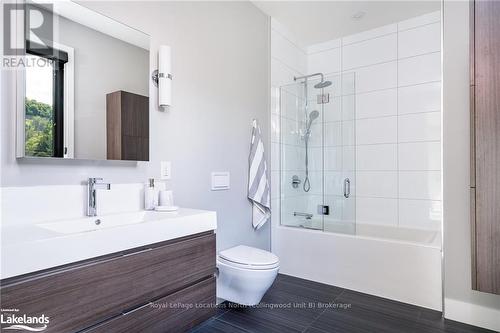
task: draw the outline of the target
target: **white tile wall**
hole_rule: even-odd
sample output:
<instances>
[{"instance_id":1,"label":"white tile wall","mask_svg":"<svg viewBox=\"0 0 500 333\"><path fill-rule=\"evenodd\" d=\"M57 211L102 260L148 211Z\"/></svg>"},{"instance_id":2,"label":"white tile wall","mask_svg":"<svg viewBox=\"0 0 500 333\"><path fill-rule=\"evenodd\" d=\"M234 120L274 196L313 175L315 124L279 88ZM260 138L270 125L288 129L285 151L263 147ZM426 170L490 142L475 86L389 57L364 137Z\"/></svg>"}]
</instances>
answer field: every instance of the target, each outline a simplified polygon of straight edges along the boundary
<instances>
[{"instance_id":1,"label":"white tile wall","mask_svg":"<svg viewBox=\"0 0 500 333\"><path fill-rule=\"evenodd\" d=\"M345 145L354 145L355 143L356 138L355 125L355 121L353 120L351 121L342 121L342 144Z\"/></svg>"},{"instance_id":2,"label":"white tile wall","mask_svg":"<svg viewBox=\"0 0 500 333\"><path fill-rule=\"evenodd\" d=\"M355 108L356 112L356 119L390 116L395 116L398 112L398 91L395 87L394 89L390 89L358 94L355 96L356 100Z\"/></svg>"},{"instance_id":3,"label":"white tile wall","mask_svg":"<svg viewBox=\"0 0 500 333\"><path fill-rule=\"evenodd\" d=\"M372 198L356 197L356 223L367 224L390 225L394 226L398 225L398 199Z\"/></svg>"},{"instance_id":4,"label":"white tile wall","mask_svg":"<svg viewBox=\"0 0 500 333\"><path fill-rule=\"evenodd\" d=\"M325 147L323 150L324 166L324 170L327 171L341 171L342 169L342 157L343 151L342 147ZM319 153L318 154L319 159L321 155L320 153ZM318 151L322 149L320 148L319 147Z\"/></svg>"},{"instance_id":5,"label":"white tile wall","mask_svg":"<svg viewBox=\"0 0 500 333\"><path fill-rule=\"evenodd\" d=\"M398 23L398 30L401 31L421 26L432 23L439 22L441 18L441 12L439 11L435 11L437 12L434 12L415 17Z\"/></svg>"},{"instance_id":6,"label":"white tile wall","mask_svg":"<svg viewBox=\"0 0 500 333\"><path fill-rule=\"evenodd\" d=\"M342 120L352 120L356 119L356 95L352 94L348 94L350 95L343 96L341 101L342 115L341 116Z\"/></svg>"},{"instance_id":7,"label":"white tile wall","mask_svg":"<svg viewBox=\"0 0 500 333\"><path fill-rule=\"evenodd\" d=\"M356 169L359 171L369 171L398 170L398 163L397 144L377 144L375 145L362 145L356 147Z\"/></svg>"},{"instance_id":8,"label":"white tile wall","mask_svg":"<svg viewBox=\"0 0 500 333\"><path fill-rule=\"evenodd\" d=\"M357 145L373 144L396 143L397 141L397 116L392 116L390 117L381 117L377 118L361 119L357 120L356 125L356 141Z\"/></svg>"},{"instance_id":9,"label":"white tile wall","mask_svg":"<svg viewBox=\"0 0 500 333\"><path fill-rule=\"evenodd\" d=\"M428 83L398 88L397 108L400 115L403 114L423 112L436 111L440 110L441 106L441 82L435 82L433 83Z\"/></svg>"},{"instance_id":10,"label":"white tile wall","mask_svg":"<svg viewBox=\"0 0 500 333\"><path fill-rule=\"evenodd\" d=\"M280 117L278 114L272 113L271 116L271 142L275 142L279 143L280 141Z\"/></svg>"},{"instance_id":11,"label":"white tile wall","mask_svg":"<svg viewBox=\"0 0 500 333\"><path fill-rule=\"evenodd\" d=\"M353 43L371 39L397 32L397 24L391 24L387 25L373 29L362 32L348 36L342 38L342 44L347 45Z\"/></svg>"},{"instance_id":12,"label":"white tile wall","mask_svg":"<svg viewBox=\"0 0 500 333\"><path fill-rule=\"evenodd\" d=\"M305 50L300 47L287 29L273 18L271 24L271 83L272 87L271 100L271 182L272 214L271 219L273 225L279 225L280 210L290 213L294 207L303 202L298 195L304 193L291 187L291 177L304 167L304 151L300 137L298 121L302 115L299 111L298 107L302 102L299 91L290 86L280 90L280 86L293 84L293 77L305 74L307 70L307 58ZM280 169L282 164L286 170L281 176ZM280 148L280 140L286 143Z\"/></svg>"},{"instance_id":13,"label":"white tile wall","mask_svg":"<svg viewBox=\"0 0 500 333\"><path fill-rule=\"evenodd\" d=\"M356 166L356 161L355 157L356 153L356 147L354 146L343 146L342 149L342 169L344 172L349 171L354 171ZM354 177L350 177L353 178L354 180Z\"/></svg>"},{"instance_id":14,"label":"white tile wall","mask_svg":"<svg viewBox=\"0 0 500 333\"><path fill-rule=\"evenodd\" d=\"M399 199L399 225L412 228L416 228L438 230L440 229L442 208L442 204L441 201L422 200L415 200Z\"/></svg>"},{"instance_id":15,"label":"white tile wall","mask_svg":"<svg viewBox=\"0 0 500 333\"><path fill-rule=\"evenodd\" d=\"M302 104L302 102L297 96L290 92L285 89L281 89L281 106L279 112L281 116L291 120L303 120L303 112L301 112L298 106ZM278 105L280 102L278 99Z\"/></svg>"},{"instance_id":16,"label":"white tile wall","mask_svg":"<svg viewBox=\"0 0 500 333\"><path fill-rule=\"evenodd\" d=\"M303 146L296 146L292 145L282 144L281 150L282 162L282 167L281 165L282 170L304 170L304 162L305 155Z\"/></svg>"},{"instance_id":17,"label":"white tile wall","mask_svg":"<svg viewBox=\"0 0 500 333\"><path fill-rule=\"evenodd\" d=\"M353 179L352 190L356 197L356 207L344 207L346 211L338 210L339 218L355 210L356 222L416 228L439 229L441 216L441 181L440 177L441 161L441 95L440 12L434 12L397 23L373 29L339 39L309 46L304 52L280 26L273 30L272 39L277 44L272 47L272 83L290 82L293 75L316 72L335 73L331 78L334 84L324 91L331 94L330 103L325 105L323 119L314 124L310 145L311 182L314 186L309 195L297 196L295 192L286 191L285 195L292 196L297 204L301 200L306 201L309 208L315 206L317 200L321 201L321 190L330 197L333 204L342 206L346 203L342 198L342 183L345 176ZM300 128L294 128L293 123L282 120L282 136L288 144L282 147L287 169L303 170L304 153L303 142L297 132ZM291 120L302 120L300 96L303 92L299 91L282 97L283 105L281 115ZM315 103L316 89L310 88L311 103ZM356 174L349 174L348 170L356 170Z\"/></svg>"},{"instance_id":18,"label":"white tile wall","mask_svg":"<svg viewBox=\"0 0 500 333\"><path fill-rule=\"evenodd\" d=\"M441 168L441 144L438 140L437 142L402 143L398 144L398 161L399 170L404 170L408 171L417 170L424 170L428 171L433 170L438 172Z\"/></svg>"},{"instance_id":19,"label":"white tile wall","mask_svg":"<svg viewBox=\"0 0 500 333\"><path fill-rule=\"evenodd\" d=\"M307 48L307 54L310 55L319 52L321 52L336 48L340 48L342 44L341 39L335 39L333 40L327 41L323 43L320 43L312 45L308 47Z\"/></svg>"},{"instance_id":20,"label":"white tile wall","mask_svg":"<svg viewBox=\"0 0 500 333\"><path fill-rule=\"evenodd\" d=\"M418 199L437 200L441 200L441 176L440 171L399 171L399 197L406 199Z\"/></svg>"},{"instance_id":21,"label":"white tile wall","mask_svg":"<svg viewBox=\"0 0 500 333\"><path fill-rule=\"evenodd\" d=\"M399 86L406 86L435 81L439 81L441 77L441 56L439 51L435 53L432 53L399 60L398 65L398 82Z\"/></svg>"},{"instance_id":22,"label":"white tile wall","mask_svg":"<svg viewBox=\"0 0 500 333\"><path fill-rule=\"evenodd\" d=\"M280 185L280 171L278 170L272 170L271 173L271 199L279 198L279 193L280 193L279 189Z\"/></svg>"},{"instance_id":23,"label":"white tile wall","mask_svg":"<svg viewBox=\"0 0 500 333\"><path fill-rule=\"evenodd\" d=\"M293 83L293 77L296 76L301 75L301 73L288 66L280 60L273 58L271 60L271 85L274 87L279 87L283 85Z\"/></svg>"},{"instance_id":24,"label":"white tile wall","mask_svg":"<svg viewBox=\"0 0 500 333\"><path fill-rule=\"evenodd\" d=\"M356 175L357 191L357 197L372 197L393 198L397 198L398 194L398 171L357 171Z\"/></svg>"},{"instance_id":25,"label":"white tile wall","mask_svg":"<svg viewBox=\"0 0 500 333\"><path fill-rule=\"evenodd\" d=\"M325 74L329 73L340 72L341 68L341 48L336 48L317 53L311 54L308 57L308 68L307 73L313 73L322 72Z\"/></svg>"},{"instance_id":26,"label":"white tile wall","mask_svg":"<svg viewBox=\"0 0 500 333\"><path fill-rule=\"evenodd\" d=\"M441 47L440 32L440 22L399 32L398 35L398 54L399 58L403 58L435 52L439 52Z\"/></svg>"},{"instance_id":27,"label":"white tile wall","mask_svg":"<svg viewBox=\"0 0 500 333\"><path fill-rule=\"evenodd\" d=\"M386 63L356 69L356 79L355 83L356 87L356 94L371 91L384 89L393 88L397 87L398 71L397 60L392 62Z\"/></svg>"},{"instance_id":28,"label":"white tile wall","mask_svg":"<svg viewBox=\"0 0 500 333\"><path fill-rule=\"evenodd\" d=\"M342 122L328 122L323 125L324 131L324 145L327 146L342 146ZM321 134L321 128L320 131L316 130L317 133ZM321 145L321 138L319 141L319 145ZM322 126L318 126L316 127L320 127Z\"/></svg>"},{"instance_id":29,"label":"white tile wall","mask_svg":"<svg viewBox=\"0 0 500 333\"><path fill-rule=\"evenodd\" d=\"M347 45L342 48L342 56L343 62L342 64L343 70L347 70L364 66L377 64L394 60L397 58L397 33L388 35L352 44Z\"/></svg>"},{"instance_id":30,"label":"white tile wall","mask_svg":"<svg viewBox=\"0 0 500 333\"><path fill-rule=\"evenodd\" d=\"M347 110L347 103L349 103L354 96L353 94L349 100L349 96L332 98L330 103L324 105L323 111L324 119L324 123L339 121L345 119L342 114L343 104L346 104L345 110ZM342 98L342 103L341 101Z\"/></svg>"},{"instance_id":31,"label":"white tile wall","mask_svg":"<svg viewBox=\"0 0 500 333\"><path fill-rule=\"evenodd\" d=\"M398 124L399 130L399 142L426 141L436 141L440 140L441 132L441 112L430 112L428 113L424 113L404 115L400 115Z\"/></svg>"},{"instance_id":32,"label":"white tile wall","mask_svg":"<svg viewBox=\"0 0 500 333\"><path fill-rule=\"evenodd\" d=\"M271 170L280 170L280 145L279 143L271 142Z\"/></svg>"},{"instance_id":33,"label":"white tile wall","mask_svg":"<svg viewBox=\"0 0 500 333\"><path fill-rule=\"evenodd\" d=\"M285 64L289 67L295 69L304 74L307 70L307 59L305 55L305 51L300 48L295 44L280 33L273 29L271 29L271 54L273 58L281 60Z\"/></svg>"}]
</instances>

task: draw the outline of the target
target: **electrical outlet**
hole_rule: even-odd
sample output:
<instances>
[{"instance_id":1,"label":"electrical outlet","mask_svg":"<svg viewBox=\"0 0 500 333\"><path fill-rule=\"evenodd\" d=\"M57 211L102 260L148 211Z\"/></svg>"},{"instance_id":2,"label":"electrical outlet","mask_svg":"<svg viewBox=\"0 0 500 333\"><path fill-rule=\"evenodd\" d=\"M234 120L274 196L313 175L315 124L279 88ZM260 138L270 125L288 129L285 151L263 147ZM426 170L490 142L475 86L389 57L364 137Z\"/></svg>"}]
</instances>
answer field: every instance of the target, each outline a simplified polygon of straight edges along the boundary
<instances>
[{"instance_id":1,"label":"electrical outlet","mask_svg":"<svg viewBox=\"0 0 500 333\"><path fill-rule=\"evenodd\" d=\"M165 180L171 179L171 162L169 161L161 161L160 166L160 179Z\"/></svg>"}]
</instances>

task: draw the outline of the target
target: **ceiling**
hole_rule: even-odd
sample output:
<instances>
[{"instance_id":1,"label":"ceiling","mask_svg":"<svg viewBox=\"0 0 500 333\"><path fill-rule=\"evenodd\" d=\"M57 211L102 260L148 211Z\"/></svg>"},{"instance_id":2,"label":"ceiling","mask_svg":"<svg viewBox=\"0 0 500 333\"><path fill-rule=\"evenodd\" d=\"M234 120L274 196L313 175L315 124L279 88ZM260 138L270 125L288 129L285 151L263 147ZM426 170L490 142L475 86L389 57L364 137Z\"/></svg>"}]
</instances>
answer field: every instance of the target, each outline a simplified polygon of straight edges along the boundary
<instances>
[{"instance_id":1,"label":"ceiling","mask_svg":"<svg viewBox=\"0 0 500 333\"><path fill-rule=\"evenodd\" d=\"M399 1L252 1L255 5L268 15L276 19L288 29L296 38L298 43L304 46L326 41L388 24L393 23L440 9L441 1L407 1L401 0ZM357 20L351 16L364 11L364 16Z\"/></svg>"}]
</instances>

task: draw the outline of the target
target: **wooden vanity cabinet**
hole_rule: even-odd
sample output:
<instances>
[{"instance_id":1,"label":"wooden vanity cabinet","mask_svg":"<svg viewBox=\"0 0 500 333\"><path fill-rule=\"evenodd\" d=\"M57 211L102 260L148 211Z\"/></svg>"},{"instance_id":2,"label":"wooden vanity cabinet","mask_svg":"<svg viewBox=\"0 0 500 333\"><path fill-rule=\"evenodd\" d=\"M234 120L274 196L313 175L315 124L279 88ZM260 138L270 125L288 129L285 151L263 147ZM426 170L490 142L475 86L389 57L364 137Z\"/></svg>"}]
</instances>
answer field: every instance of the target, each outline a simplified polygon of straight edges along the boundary
<instances>
[{"instance_id":1,"label":"wooden vanity cabinet","mask_svg":"<svg viewBox=\"0 0 500 333\"><path fill-rule=\"evenodd\" d=\"M215 234L211 231L138 248L35 273L7 279L1 281L1 308L19 309L19 315L39 316L43 314L49 317L50 321L45 332L168 332L180 332L188 330L212 316L215 311Z\"/></svg>"},{"instance_id":2,"label":"wooden vanity cabinet","mask_svg":"<svg viewBox=\"0 0 500 333\"><path fill-rule=\"evenodd\" d=\"M500 1L484 0L486 1L471 1L470 59L471 137L471 206L472 280L472 288L479 291L500 294L500 18Z\"/></svg>"}]
</instances>

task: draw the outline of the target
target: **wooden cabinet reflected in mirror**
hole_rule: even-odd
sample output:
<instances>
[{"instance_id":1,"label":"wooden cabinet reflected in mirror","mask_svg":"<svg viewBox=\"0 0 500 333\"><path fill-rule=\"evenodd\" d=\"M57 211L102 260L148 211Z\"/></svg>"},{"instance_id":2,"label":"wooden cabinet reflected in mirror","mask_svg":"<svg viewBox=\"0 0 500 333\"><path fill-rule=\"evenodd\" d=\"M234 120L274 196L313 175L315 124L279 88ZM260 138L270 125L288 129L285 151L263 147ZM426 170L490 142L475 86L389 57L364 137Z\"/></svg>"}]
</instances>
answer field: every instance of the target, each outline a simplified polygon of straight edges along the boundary
<instances>
[{"instance_id":1,"label":"wooden cabinet reflected in mirror","mask_svg":"<svg viewBox=\"0 0 500 333\"><path fill-rule=\"evenodd\" d=\"M117 91L106 95L106 106L107 160L124 160L149 161L149 98L145 96L123 91Z\"/></svg>"}]
</instances>

